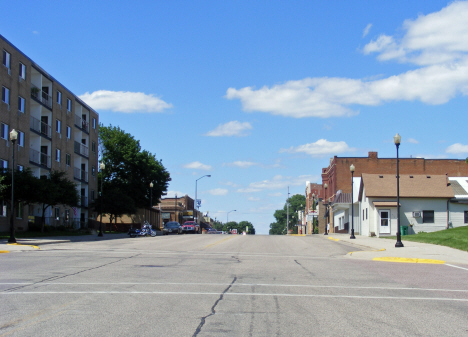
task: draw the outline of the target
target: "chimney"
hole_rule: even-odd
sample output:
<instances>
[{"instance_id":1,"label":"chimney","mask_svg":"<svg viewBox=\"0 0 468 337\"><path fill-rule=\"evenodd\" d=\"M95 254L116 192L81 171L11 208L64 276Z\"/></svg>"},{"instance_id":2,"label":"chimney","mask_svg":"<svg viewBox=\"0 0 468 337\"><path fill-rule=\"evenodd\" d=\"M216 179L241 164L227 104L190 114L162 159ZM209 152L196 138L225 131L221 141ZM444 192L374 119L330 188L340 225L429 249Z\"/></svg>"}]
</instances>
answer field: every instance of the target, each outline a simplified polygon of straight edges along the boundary
<instances>
[{"instance_id":1,"label":"chimney","mask_svg":"<svg viewBox=\"0 0 468 337\"><path fill-rule=\"evenodd\" d=\"M375 159L379 158L377 156L377 152L368 152L368 155L369 159Z\"/></svg>"}]
</instances>

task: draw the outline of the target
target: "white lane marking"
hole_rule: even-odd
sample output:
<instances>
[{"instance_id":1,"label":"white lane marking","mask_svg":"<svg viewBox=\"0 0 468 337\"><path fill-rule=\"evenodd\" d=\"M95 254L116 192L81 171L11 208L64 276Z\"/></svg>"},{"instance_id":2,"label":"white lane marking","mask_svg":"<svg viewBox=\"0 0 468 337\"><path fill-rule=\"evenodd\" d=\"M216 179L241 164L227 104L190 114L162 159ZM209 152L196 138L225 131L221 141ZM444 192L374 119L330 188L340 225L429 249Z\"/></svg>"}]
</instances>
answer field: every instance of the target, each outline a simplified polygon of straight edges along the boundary
<instances>
[{"instance_id":1,"label":"white lane marking","mask_svg":"<svg viewBox=\"0 0 468 337\"><path fill-rule=\"evenodd\" d=\"M133 254L137 253L141 255L176 255L205 256L230 256L234 255L238 257L256 257L279 258L290 258L313 259L339 259L344 257L342 255L330 256L320 256L294 255L290 256L286 255L282 255L250 254L244 254L237 252L208 253L198 252L190 252L186 251L178 252L159 252L137 251L116 251L94 250L84 250L69 249L65 250L43 250L40 252L55 253L71 253L75 254L80 253L90 253L94 254L97 252L101 253L116 254Z\"/></svg>"},{"instance_id":2,"label":"white lane marking","mask_svg":"<svg viewBox=\"0 0 468 337\"><path fill-rule=\"evenodd\" d=\"M461 269L466 270L468 271L468 268L465 268L449 264L444 264L447 266L448 266Z\"/></svg>"},{"instance_id":3,"label":"white lane marking","mask_svg":"<svg viewBox=\"0 0 468 337\"><path fill-rule=\"evenodd\" d=\"M306 294L293 294L261 293L234 293L228 292L222 294L225 296L233 295L234 296L266 296L289 297L298 297L321 298L338 298L361 299L371 299L410 300L443 301L451 301L468 302L468 299L448 298L437 298L419 297L375 296L340 295L328 295L318 294L314 295ZM81 291L45 292L8 292L0 293L0 295L27 295L70 294L124 294L143 294L166 295L208 295L219 296L221 293L193 292L172 292L150 291Z\"/></svg>"},{"instance_id":4,"label":"white lane marking","mask_svg":"<svg viewBox=\"0 0 468 337\"><path fill-rule=\"evenodd\" d=\"M224 287L230 285L233 287L250 287L254 286L261 287L286 287L317 288L347 289L378 290L398 290L421 291L457 292L468 292L468 289L446 289L403 287L371 287L341 286L314 285L294 284L271 284L239 283L232 284L228 283L195 283L173 282L143 282L139 283L131 282L79 282L75 283L69 282L15 282L17 283L9 282L0 282L0 286L5 285L102 285L106 286L117 285L131 285L136 286L140 285L144 286L151 285L166 285L170 286L174 285L193 286L222 286Z\"/></svg>"}]
</instances>

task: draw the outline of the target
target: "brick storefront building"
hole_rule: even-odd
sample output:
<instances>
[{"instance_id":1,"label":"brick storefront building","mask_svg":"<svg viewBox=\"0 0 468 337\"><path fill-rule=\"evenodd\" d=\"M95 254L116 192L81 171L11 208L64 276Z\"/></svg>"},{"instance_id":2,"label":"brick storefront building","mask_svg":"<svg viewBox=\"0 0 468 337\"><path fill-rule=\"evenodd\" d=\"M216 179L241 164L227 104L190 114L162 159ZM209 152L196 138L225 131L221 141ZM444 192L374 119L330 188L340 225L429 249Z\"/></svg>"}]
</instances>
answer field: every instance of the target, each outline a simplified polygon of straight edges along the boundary
<instances>
[{"instance_id":1,"label":"brick storefront building","mask_svg":"<svg viewBox=\"0 0 468 337\"><path fill-rule=\"evenodd\" d=\"M373 174L396 174L396 158L378 158L378 152L369 152L368 157L342 157L334 156L330 161L330 165L326 168L322 168L322 176L321 195L323 195L325 204L329 202L333 202L337 192L340 190L344 193L351 193L351 176L350 167L352 163L355 167L354 177L360 177L362 173ZM451 159L435 159L413 158L399 158L399 169L400 175L406 174L421 175L447 175L453 177L457 177L468 176L468 165L465 160ZM323 233L326 223L322 212L319 218L319 233ZM330 231L333 231L332 217L330 214ZM324 184L328 184L325 192Z\"/></svg>"}]
</instances>

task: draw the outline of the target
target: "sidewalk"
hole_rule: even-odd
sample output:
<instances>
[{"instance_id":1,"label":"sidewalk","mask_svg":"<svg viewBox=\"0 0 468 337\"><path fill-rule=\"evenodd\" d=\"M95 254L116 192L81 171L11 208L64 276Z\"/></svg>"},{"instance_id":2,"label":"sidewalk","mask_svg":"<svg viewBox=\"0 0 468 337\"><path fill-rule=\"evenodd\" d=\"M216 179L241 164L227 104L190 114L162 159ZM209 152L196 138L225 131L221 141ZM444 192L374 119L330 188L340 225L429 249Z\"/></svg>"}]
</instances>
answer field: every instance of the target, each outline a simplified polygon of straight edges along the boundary
<instances>
[{"instance_id":1,"label":"sidewalk","mask_svg":"<svg viewBox=\"0 0 468 337\"><path fill-rule=\"evenodd\" d=\"M405 236L401 236L404 247L396 248L395 246L396 240L384 239L385 238L370 237L357 235L355 239L350 239L350 234L341 234L331 233L328 235L318 234L313 236L319 236L326 240L332 240L356 247L356 251L346 255L347 258L356 259L372 260L375 258L387 258L392 257L408 259L420 259L440 261L447 263L452 263L468 265L468 252L444 246L408 241L404 241ZM428 261L400 260L395 262L428 262ZM432 263L441 263L439 262L429 262Z\"/></svg>"},{"instance_id":2,"label":"sidewalk","mask_svg":"<svg viewBox=\"0 0 468 337\"><path fill-rule=\"evenodd\" d=\"M120 233L116 234L105 234L101 237L99 237L95 234L88 235L72 236L57 236L51 237L29 238L16 238L17 244L9 244L7 239L0 240L0 252L4 253L7 252L23 251L34 250L40 249L40 247L45 245L62 243L73 242L87 242L96 241L111 240L127 238L129 237L127 233Z\"/></svg>"}]
</instances>

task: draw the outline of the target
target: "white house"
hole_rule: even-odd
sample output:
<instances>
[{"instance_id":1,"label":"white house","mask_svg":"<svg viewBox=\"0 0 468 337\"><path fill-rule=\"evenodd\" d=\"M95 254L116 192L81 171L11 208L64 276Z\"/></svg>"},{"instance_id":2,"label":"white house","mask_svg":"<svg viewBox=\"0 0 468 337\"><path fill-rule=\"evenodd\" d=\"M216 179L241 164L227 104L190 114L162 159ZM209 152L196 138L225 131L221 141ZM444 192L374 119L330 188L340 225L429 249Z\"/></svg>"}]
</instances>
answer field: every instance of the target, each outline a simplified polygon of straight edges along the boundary
<instances>
[{"instance_id":1,"label":"white house","mask_svg":"<svg viewBox=\"0 0 468 337\"><path fill-rule=\"evenodd\" d=\"M444 229L449 226L450 216L452 216L452 224L464 225L468 205L457 201L449 179L444 175L400 175L400 226L408 226L408 234L417 233L421 231L430 232ZM360 235L375 236L396 235L397 229L397 182L396 175L362 174L359 192L359 209Z\"/></svg>"}]
</instances>

